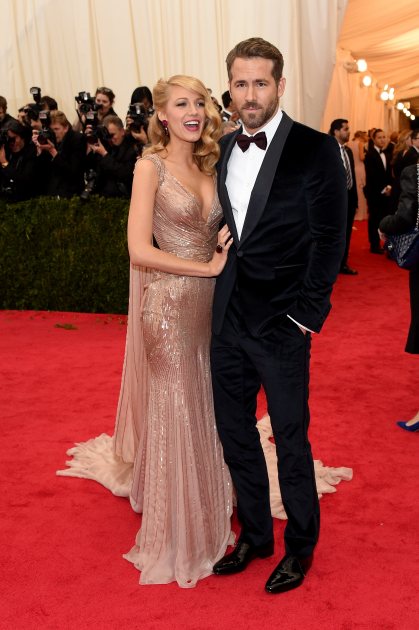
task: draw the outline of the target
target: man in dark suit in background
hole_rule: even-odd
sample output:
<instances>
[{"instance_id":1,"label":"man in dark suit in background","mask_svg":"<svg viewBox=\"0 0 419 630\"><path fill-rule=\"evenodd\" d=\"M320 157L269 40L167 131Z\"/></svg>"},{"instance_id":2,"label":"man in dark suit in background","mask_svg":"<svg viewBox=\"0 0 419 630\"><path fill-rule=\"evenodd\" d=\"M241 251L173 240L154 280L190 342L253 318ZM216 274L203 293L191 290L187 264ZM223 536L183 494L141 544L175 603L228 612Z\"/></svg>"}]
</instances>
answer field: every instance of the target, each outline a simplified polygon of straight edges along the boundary
<instances>
[{"instance_id":1,"label":"man in dark suit in background","mask_svg":"<svg viewBox=\"0 0 419 630\"><path fill-rule=\"evenodd\" d=\"M256 396L262 384L265 390L277 451L281 493L288 520L285 530L285 554L264 587L270 593L279 593L301 585L310 562L319 534L319 508L308 429L309 419L308 396L310 342L311 331L319 332L330 309L329 298L341 264L345 242L347 193L345 172L336 142L329 136L292 121L279 107L279 100L285 89L282 55L276 47L260 38L252 38L238 44L226 57L230 91L243 123L242 129L221 139L221 156L218 165L219 196L233 239L225 269L217 280L214 300L211 360L217 426L237 494L238 515L242 528L235 550L215 564L214 573L220 575L242 571L253 558L272 556L274 547L267 469L256 424Z\"/></svg>"},{"instance_id":2,"label":"man in dark suit in background","mask_svg":"<svg viewBox=\"0 0 419 630\"><path fill-rule=\"evenodd\" d=\"M349 147L345 146L349 139L350 135L350 130L348 120L344 119L335 119L331 124L329 134L337 140L339 147L343 164L345 168L347 184L348 204L346 238L346 242L344 254L341 264L340 273L348 275L358 275L357 271L348 266L348 261L349 251L353 225L356 211L358 206L358 198L356 182L353 152Z\"/></svg>"},{"instance_id":3,"label":"man in dark suit in background","mask_svg":"<svg viewBox=\"0 0 419 630\"><path fill-rule=\"evenodd\" d=\"M368 150L366 154L364 163L366 176L365 194L368 204L368 234L370 245L370 252L376 254L382 254L384 250L380 245L380 240L378 232L379 224L382 218L390 213L390 197L392 190L392 180L390 158L385 151L386 143L386 136L383 130L379 129L375 129L372 135L373 145Z\"/></svg>"}]
</instances>

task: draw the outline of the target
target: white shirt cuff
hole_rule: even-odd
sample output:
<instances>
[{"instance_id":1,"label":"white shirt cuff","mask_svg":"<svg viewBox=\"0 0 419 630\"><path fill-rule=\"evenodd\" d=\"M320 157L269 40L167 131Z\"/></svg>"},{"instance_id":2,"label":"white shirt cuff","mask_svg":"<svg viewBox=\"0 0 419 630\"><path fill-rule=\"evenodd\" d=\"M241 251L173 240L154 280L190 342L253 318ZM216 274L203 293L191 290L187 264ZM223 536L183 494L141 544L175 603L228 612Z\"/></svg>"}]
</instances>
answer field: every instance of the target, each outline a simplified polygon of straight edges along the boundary
<instances>
[{"instance_id":1,"label":"white shirt cuff","mask_svg":"<svg viewBox=\"0 0 419 630\"><path fill-rule=\"evenodd\" d=\"M305 326L301 324L294 319L289 315L286 316L289 318L296 324L301 328L303 328L305 330L314 334L314 331L313 331Z\"/></svg>"}]
</instances>

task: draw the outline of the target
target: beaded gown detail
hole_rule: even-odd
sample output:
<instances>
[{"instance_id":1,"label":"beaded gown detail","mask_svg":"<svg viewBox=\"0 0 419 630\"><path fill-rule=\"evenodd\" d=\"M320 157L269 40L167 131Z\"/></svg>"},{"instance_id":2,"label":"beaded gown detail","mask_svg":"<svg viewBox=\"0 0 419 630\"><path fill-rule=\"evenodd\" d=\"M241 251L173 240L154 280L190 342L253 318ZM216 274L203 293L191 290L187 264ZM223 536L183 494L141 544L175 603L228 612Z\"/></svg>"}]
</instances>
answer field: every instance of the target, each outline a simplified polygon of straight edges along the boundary
<instances>
[{"instance_id":1,"label":"beaded gown detail","mask_svg":"<svg viewBox=\"0 0 419 630\"><path fill-rule=\"evenodd\" d=\"M216 429L213 404L209 356L214 279L175 275L131 266L129 310L125 356L115 430L113 437L106 434L76 445L66 452L73 458L66 462L68 468L57 472L59 476L81 477L97 481L116 495L128 497L134 510L142 514L142 522L133 547L124 557L140 570L140 584L161 584L176 581L182 588L194 587L198 580L211 574L213 565L224 555L226 548L233 540L230 528L232 509L232 485ZM213 256L222 212L216 193L207 219L202 217L202 209L195 196L171 175L157 154L142 157L153 162L158 172L159 182L154 211L153 234L161 250L186 258L207 262ZM286 518L279 490L275 447L270 440L271 432L269 417L265 416L258 424L270 478L271 509L274 517ZM315 460L317 494L336 492L335 486L343 479L348 480L352 477L351 469L326 467Z\"/></svg>"},{"instance_id":2,"label":"beaded gown detail","mask_svg":"<svg viewBox=\"0 0 419 630\"><path fill-rule=\"evenodd\" d=\"M130 307L125 360L114 439L104 435L68 451L74 457L66 474L97 479L117 494L126 494L127 486L132 507L143 515L135 546L125 555L141 572L140 584L179 582L179 586L192 587L200 579L212 573L213 564L224 555L230 536L230 519L232 511L232 485L215 426L209 364L209 348L214 279L185 276L131 268ZM154 154L142 158L153 161L159 176L153 219L153 235L160 249L185 258L208 262L212 257L217 241L218 227L222 213L214 187L214 199L207 219L202 217L202 209L196 197L171 175L160 158Z\"/></svg>"}]
</instances>

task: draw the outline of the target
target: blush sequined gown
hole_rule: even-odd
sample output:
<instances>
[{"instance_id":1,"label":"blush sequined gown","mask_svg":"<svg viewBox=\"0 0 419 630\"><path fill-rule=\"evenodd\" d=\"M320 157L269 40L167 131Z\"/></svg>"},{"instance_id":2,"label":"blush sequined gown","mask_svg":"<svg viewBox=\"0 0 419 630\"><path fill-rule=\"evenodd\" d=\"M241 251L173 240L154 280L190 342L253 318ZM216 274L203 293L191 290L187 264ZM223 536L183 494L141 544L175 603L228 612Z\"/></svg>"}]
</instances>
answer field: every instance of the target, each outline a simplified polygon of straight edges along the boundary
<instances>
[{"instance_id":1,"label":"blush sequined gown","mask_svg":"<svg viewBox=\"0 0 419 630\"><path fill-rule=\"evenodd\" d=\"M118 496L129 497L133 510L142 513L142 522L133 548L124 556L140 570L140 584L161 584L176 581L182 588L194 587L198 580L211 574L213 564L224 555L227 545L232 542L230 519L232 511L232 485L216 430L209 363L210 324L214 284L213 279L174 275L131 266L129 311L125 358L114 437L105 434L77 445L66 452L73 457L58 475L94 479ZM202 210L196 198L165 168L164 161L153 154L144 157L155 164L159 177L154 213L153 232L160 249L182 257L203 261L209 261L216 247L218 227L222 213L216 193L207 221L202 218ZM269 416L257 423L270 477L271 508L273 516L286 519L279 490L275 447L270 440L271 432ZM318 495L337 491L335 487L342 479L349 480L353 474L350 468L326 468L320 461L314 461Z\"/></svg>"},{"instance_id":2,"label":"blush sequined gown","mask_svg":"<svg viewBox=\"0 0 419 630\"><path fill-rule=\"evenodd\" d=\"M180 587L193 587L198 580L212 573L213 564L223 556L230 538L230 519L232 511L232 485L215 426L209 364L209 348L214 279L184 276L131 268L130 307L125 360L114 438L104 435L69 450L74 459L68 463L70 468L58 474L94 478L120 496L128 494L133 508L142 514L142 523L133 548L124 556L141 571L140 584L160 584L177 581ZM207 221L202 216L202 209L195 196L171 175L160 158L154 154L144 157L155 164L159 178L154 211L153 234L161 250L186 258L206 262L211 259L217 242L218 227L222 213L214 187L214 198Z\"/></svg>"}]
</instances>

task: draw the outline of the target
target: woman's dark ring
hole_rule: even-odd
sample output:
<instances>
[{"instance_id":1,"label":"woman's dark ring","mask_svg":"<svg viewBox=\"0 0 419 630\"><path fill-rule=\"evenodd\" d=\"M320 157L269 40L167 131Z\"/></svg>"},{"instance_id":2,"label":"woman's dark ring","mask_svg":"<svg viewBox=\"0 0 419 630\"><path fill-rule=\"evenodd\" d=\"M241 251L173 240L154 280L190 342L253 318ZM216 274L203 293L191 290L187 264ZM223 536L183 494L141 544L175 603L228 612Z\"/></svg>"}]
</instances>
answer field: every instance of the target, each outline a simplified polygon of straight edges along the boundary
<instances>
[{"instance_id":1,"label":"woman's dark ring","mask_svg":"<svg viewBox=\"0 0 419 630\"><path fill-rule=\"evenodd\" d=\"M223 251L223 247L222 245L218 243L216 247L216 252L218 253L222 253Z\"/></svg>"}]
</instances>

